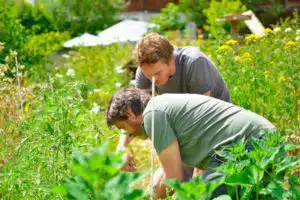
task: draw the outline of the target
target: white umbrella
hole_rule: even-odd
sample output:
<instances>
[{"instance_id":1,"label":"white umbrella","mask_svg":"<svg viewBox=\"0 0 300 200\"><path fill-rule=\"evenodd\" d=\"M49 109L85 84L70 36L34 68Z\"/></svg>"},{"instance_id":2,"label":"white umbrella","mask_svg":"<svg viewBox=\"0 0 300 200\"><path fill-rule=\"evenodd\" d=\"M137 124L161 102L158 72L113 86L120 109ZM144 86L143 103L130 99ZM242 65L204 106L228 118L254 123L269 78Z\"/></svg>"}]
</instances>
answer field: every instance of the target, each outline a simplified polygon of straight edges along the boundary
<instances>
[{"instance_id":1,"label":"white umbrella","mask_svg":"<svg viewBox=\"0 0 300 200\"><path fill-rule=\"evenodd\" d=\"M87 33L84 33L84 34L78 37L72 39L68 41L63 44L64 47L68 48L76 46L94 46L102 44L102 41L98 36Z\"/></svg>"},{"instance_id":2,"label":"white umbrella","mask_svg":"<svg viewBox=\"0 0 300 200\"><path fill-rule=\"evenodd\" d=\"M118 42L136 42L140 40L147 31L148 22L147 24L147 22L131 20L124 20L119 23L118 23L99 33L98 36L100 39L102 44L105 45Z\"/></svg>"}]
</instances>

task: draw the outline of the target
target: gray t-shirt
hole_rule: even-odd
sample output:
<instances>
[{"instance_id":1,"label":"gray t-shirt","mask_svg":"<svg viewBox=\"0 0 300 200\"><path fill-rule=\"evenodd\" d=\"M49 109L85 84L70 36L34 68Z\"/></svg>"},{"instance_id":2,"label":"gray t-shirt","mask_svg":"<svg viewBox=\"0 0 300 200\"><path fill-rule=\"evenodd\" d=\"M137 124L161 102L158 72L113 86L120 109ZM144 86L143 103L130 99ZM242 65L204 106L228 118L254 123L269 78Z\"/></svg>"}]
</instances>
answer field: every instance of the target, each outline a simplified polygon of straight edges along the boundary
<instances>
[{"instance_id":1,"label":"gray t-shirt","mask_svg":"<svg viewBox=\"0 0 300 200\"><path fill-rule=\"evenodd\" d=\"M241 138L258 137L264 134L264 130L275 130L274 125L261 116L237 106L218 99L202 95L192 94L165 94L154 97L154 110L152 104L153 99L150 100L143 113L143 126L146 134L151 138L152 111L155 110L154 115L155 122L154 137L154 146L158 154L174 141L178 141L180 150L181 158L185 165L201 168L206 168L209 163L209 159L216 149L241 139Z\"/></svg>"},{"instance_id":2,"label":"gray t-shirt","mask_svg":"<svg viewBox=\"0 0 300 200\"><path fill-rule=\"evenodd\" d=\"M210 90L213 97L229 102L230 102L230 97L229 92L225 83L221 75L217 69L207 56L200 51L197 47L184 47L180 48L175 48L174 52L176 67L176 72L163 87L157 88L156 89L159 94L170 93L189 93L202 94ZM151 89L151 83L143 74L139 67L136 73L136 87L142 89Z\"/></svg>"}]
</instances>

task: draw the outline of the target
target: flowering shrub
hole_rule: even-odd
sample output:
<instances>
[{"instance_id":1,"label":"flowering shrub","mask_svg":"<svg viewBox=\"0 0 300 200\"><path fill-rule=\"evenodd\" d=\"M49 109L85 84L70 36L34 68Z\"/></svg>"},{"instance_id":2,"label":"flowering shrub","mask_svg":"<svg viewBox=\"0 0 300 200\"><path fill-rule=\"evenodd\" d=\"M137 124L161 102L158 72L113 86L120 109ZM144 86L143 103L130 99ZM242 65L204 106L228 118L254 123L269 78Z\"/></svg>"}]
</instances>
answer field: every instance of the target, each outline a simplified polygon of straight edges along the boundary
<instances>
[{"instance_id":1,"label":"flowering shrub","mask_svg":"<svg viewBox=\"0 0 300 200\"><path fill-rule=\"evenodd\" d=\"M206 53L212 56L215 60L216 65L219 69L229 87L233 103L254 111L262 115L271 121L283 132L287 134L296 133L300 131L299 123L299 78L300 74L298 69L300 64L299 52L300 44L296 39L299 35L299 28L292 22L296 19L300 21L297 17L290 22L291 27L284 28L277 26L273 29L266 29L264 38L256 35L252 34L244 38L244 44L237 46L236 45L230 46L233 42L230 40L217 47L217 52L211 49ZM282 24L283 27L288 25Z\"/></svg>"}]
</instances>

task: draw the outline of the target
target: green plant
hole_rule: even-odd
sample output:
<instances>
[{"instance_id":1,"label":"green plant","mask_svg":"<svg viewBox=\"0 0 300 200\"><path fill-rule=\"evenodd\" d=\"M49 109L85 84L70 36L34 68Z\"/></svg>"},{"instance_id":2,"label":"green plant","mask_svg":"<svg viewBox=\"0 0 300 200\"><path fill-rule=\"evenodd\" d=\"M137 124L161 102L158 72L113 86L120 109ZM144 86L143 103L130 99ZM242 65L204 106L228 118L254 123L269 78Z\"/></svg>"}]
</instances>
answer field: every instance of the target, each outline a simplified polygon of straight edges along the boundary
<instances>
[{"instance_id":1,"label":"green plant","mask_svg":"<svg viewBox=\"0 0 300 200\"><path fill-rule=\"evenodd\" d=\"M209 1L205 0L180 0L178 5L180 8L180 9L185 15L187 19L187 21L191 22L191 21L196 23L199 27L202 27L204 24L206 20L206 17L204 16L203 9L208 7L209 5Z\"/></svg>"},{"instance_id":2,"label":"green plant","mask_svg":"<svg viewBox=\"0 0 300 200\"><path fill-rule=\"evenodd\" d=\"M133 173L120 172L120 168L123 166L122 153L115 154L108 151L108 144L106 143L99 148L92 150L86 154L82 154L77 152L74 153L72 159L72 177L69 178L62 184L53 188L53 191L68 197L70 199L76 199L80 200L91 199L115 200L124 199L132 200L136 199L140 199L144 196L144 192L139 189L134 189L133 184L142 177L142 173L137 172Z\"/></svg>"},{"instance_id":3,"label":"green plant","mask_svg":"<svg viewBox=\"0 0 300 200\"><path fill-rule=\"evenodd\" d=\"M217 22L218 17L219 18L223 18L224 15L229 14L239 14L247 9L246 8L243 4L242 4L240 0L221 0L223 1L211 0L209 8L203 10L203 12L207 19L207 23L208 24L203 27L208 31L209 31L213 38L220 39L220 38L224 38L228 33L230 29L230 25L227 21L227 23L222 22Z\"/></svg>"},{"instance_id":4,"label":"green plant","mask_svg":"<svg viewBox=\"0 0 300 200\"><path fill-rule=\"evenodd\" d=\"M56 30L62 31L66 31L70 32L72 36L77 35L84 32L95 33L99 30L102 30L112 25L117 21L118 15L122 12L125 7L125 3L124 0L113 0L115 1L107 0L96 1L88 0L83 1L77 0L76 1L70 0L60 0L56 1L52 0L47 2L45 2L51 11L55 20L56 18L54 25Z\"/></svg>"},{"instance_id":5,"label":"green plant","mask_svg":"<svg viewBox=\"0 0 300 200\"><path fill-rule=\"evenodd\" d=\"M9 55L9 50L20 50L26 41L29 34L25 27L21 24L20 20L16 19L15 18L13 14L13 4L4 0L0 0L0 34L1 42L5 43L6 48L1 52L0 53L0 61L3 62L5 57Z\"/></svg>"},{"instance_id":6,"label":"green plant","mask_svg":"<svg viewBox=\"0 0 300 200\"><path fill-rule=\"evenodd\" d=\"M175 196L176 196L176 200L191 200L206 199L210 199L211 197L212 192L219 186L224 182L223 178L218 179L213 181L209 183L205 183L201 175L199 175L192 180L188 182L184 183L181 184L178 180L170 179L165 179L164 183L169 186L176 191ZM225 194L223 197L225 198Z\"/></svg>"},{"instance_id":7,"label":"green plant","mask_svg":"<svg viewBox=\"0 0 300 200\"><path fill-rule=\"evenodd\" d=\"M48 85L36 85L34 98L24 104L24 120L19 121L11 121L1 134L1 155L5 158L6 162L3 168L0 172L1 179L0 188L0 194L6 198L18 199L23 198L48 198L53 197L53 194L48 192L41 192L43 187L55 184L63 179L68 172L68 168L70 160L70 154L73 147L79 147L84 148L100 144L104 133L92 119L92 114L84 105L87 100L87 96L89 88L86 84L78 83L70 83L59 89L53 88L52 80ZM11 137L15 139L13 143L8 143Z\"/></svg>"},{"instance_id":8,"label":"green plant","mask_svg":"<svg viewBox=\"0 0 300 200\"><path fill-rule=\"evenodd\" d=\"M14 17L20 20L20 22L24 27L30 31L32 35L33 35L54 31L53 20L51 15L48 11L48 9L45 5L40 3L36 3L33 5L29 3L25 2L18 2L14 4L12 8Z\"/></svg>"},{"instance_id":9,"label":"green plant","mask_svg":"<svg viewBox=\"0 0 300 200\"><path fill-rule=\"evenodd\" d=\"M154 31L161 31L159 32L170 30L176 30L181 29L184 27L185 21L184 16L179 6L173 3L169 3L166 7L161 9L161 14L152 17L152 22L158 26L155 29L154 27Z\"/></svg>"},{"instance_id":10,"label":"green plant","mask_svg":"<svg viewBox=\"0 0 300 200\"><path fill-rule=\"evenodd\" d=\"M56 74L65 74L68 79L85 81L88 84L95 88L90 97L94 102L98 102L99 104L104 106L108 102L110 95L120 87L124 87L128 86L129 81L132 75L126 69L124 65L131 59L131 53L132 49L130 45L124 44L114 44L104 47L100 46L92 47L86 47L80 48L75 52L69 52L69 56L65 61L63 66L57 69ZM74 76L67 76L67 70L74 70ZM61 78L62 86L64 83L65 78Z\"/></svg>"},{"instance_id":11,"label":"green plant","mask_svg":"<svg viewBox=\"0 0 300 200\"><path fill-rule=\"evenodd\" d=\"M299 187L299 178L290 173L298 167L299 167L300 160L298 156L287 156L286 153L300 147L290 144L284 144L283 137L277 133L267 133L263 139L252 138L252 144L254 148L252 151L245 151L246 141L243 141L231 146L224 147L224 150L216 152L227 161L227 162L216 169L225 175L224 184L234 187L235 195L233 195L237 199L293 199L299 199L300 194L297 188Z\"/></svg>"},{"instance_id":12,"label":"green plant","mask_svg":"<svg viewBox=\"0 0 300 200\"><path fill-rule=\"evenodd\" d=\"M61 32L51 32L47 33L43 33L38 35L33 35L29 37L27 41L24 45L22 49L21 54L26 62L26 64L36 64L41 62L42 61L48 60L49 55L53 52L62 49L62 44L70 38L70 34L67 32L59 33ZM31 73L35 73L35 69L31 69Z\"/></svg>"}]
</instances>

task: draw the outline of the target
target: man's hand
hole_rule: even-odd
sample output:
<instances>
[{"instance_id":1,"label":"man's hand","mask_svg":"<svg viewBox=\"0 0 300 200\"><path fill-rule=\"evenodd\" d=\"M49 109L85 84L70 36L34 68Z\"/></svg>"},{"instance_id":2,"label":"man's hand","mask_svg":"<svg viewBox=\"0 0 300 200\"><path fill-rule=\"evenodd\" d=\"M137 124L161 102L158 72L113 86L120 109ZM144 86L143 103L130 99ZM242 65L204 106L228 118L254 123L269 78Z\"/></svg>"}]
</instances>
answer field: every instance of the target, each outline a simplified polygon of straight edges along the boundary
<instances>
[{"instance_id":1,"label":"man's hand","mask_svg":"<svg viewBox=\"0 0 300 200\"><path fill-rule=\"evenodd\" d=\"M130 152L126 152L124 155L124 157L125 163L121 169L121 171L133 172L137 171L137 169L136 164L132 155Z\"/></svg>"}]
</instances>

